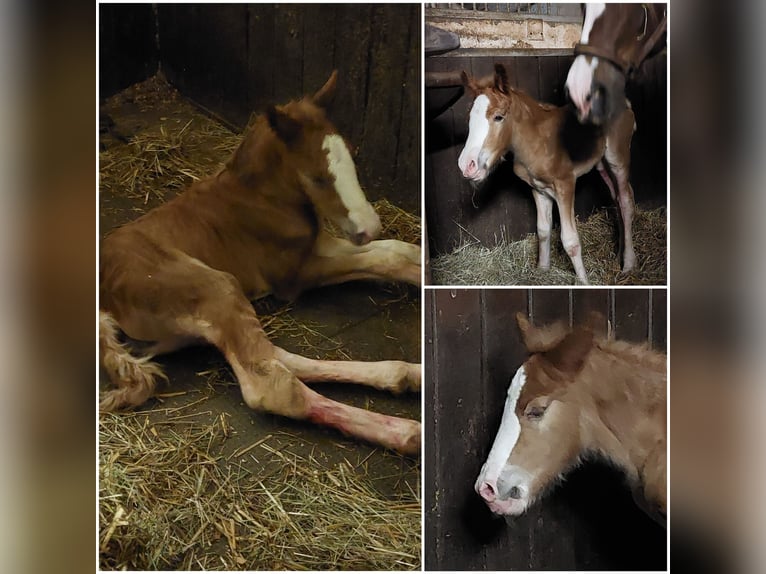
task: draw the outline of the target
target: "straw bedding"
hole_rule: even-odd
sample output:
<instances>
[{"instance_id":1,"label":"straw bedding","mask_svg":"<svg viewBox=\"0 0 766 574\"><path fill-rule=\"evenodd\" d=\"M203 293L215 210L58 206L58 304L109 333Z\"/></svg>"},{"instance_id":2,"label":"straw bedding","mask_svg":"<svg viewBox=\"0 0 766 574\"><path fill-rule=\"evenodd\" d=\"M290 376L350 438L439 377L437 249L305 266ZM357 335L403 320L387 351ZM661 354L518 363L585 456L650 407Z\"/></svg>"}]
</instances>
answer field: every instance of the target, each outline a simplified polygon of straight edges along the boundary
<instances>
[{"instance_id":1,"label":"straw bedding","mask_svg":"<svg viewBox=\"0 0 766 574\"><path fill-rule=\"evenodd\" d=\"M231 373L224 367L207 372L207 387L161 403L166 407L99 417L99 524L100 568L107 570L241 570L245 569L290 570L407 570L420 568L420 492L403 479L397 494L382 494L375 485L379 477L359 455L348 454L333 463L318 460L295 436L275 432L241 445L249 430L232 423L229 416L206 405L221 389L234 383ZM126 106L139 111L131 134L103 132L100 159L102 214L128 220L166 200L196 180L219 170L239 143L240 137L212 118L200 113L158 76L132 87L104 103L102 110L118 115ZM255 304L266 333L277 332L295 342L291 347L309 356L331 359L349 358L340 342L323 336L315 325L300 323L290 316L288 306L267 298ZM382 200L374 203L383 223L383 237L420 242L420 218ZM398 458L402 476L420 464L387 452L381 456ZM394 287L389 293L392 301L405 296ZM154 113L156 121L141 119Z\"/></svg>"},{"instance_id":2,"label":"straw bedding","mask_svg":"<svg viewBox=\"0 0 766 574\"><path fill-rule=\"evenodd\" d=\"M448 254L436 256L431 259L431 269L434 283L442 285L575 285L577 281L571 263L561 244L558 229L554 229L551 239L551 268L546 271L537 269L537 236L533 234L515 242L503 241L492 249L474 241L464 243ZM590 282L595 285L664 285L666 281L667 240L666 229L666 209L662 207L651 210L636 209L633 227L633 237L637 261L636 268L628 274L621 274L621 264L617 254L616 223L607 210L598 211L583 221L578 221L577 226L581 241L584 263Z\"/></svg>"}]
</instances>

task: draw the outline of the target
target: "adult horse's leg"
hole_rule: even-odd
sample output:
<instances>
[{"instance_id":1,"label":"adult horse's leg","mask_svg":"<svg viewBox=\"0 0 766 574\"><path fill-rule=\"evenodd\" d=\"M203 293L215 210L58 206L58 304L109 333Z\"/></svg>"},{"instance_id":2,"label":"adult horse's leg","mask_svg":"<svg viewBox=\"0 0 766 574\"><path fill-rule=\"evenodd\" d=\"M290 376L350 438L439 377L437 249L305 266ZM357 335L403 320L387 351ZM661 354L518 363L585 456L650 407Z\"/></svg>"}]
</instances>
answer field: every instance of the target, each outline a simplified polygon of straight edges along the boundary
<instances>
[{"instance_id":1,"label":"adult horse's leg","mask_svg":"<svg viewBox=\"0 0 766 574\"><path fill-rule=\"evenodd\" d=\"M552 212L553 200L542 190L533 189L533 197L535 202L537 214L538 257L538 268L545 270L550 269L550 239L552 223Z\"/></svg>"},{"instance_id":2,"label":"adult horse's leg","mask_svg":"<svg viewBox=\"0 0 766 574\"><path fill-rule=\"evenodd\" d=\"M583 284L589 284L582 259L581 246L579 236L576 228L574 208L575 179L573 175L570 179L558 181L555 186L555 195L560 217L561 225L561 238L563 246L571 261L578 279Z\"/></svg>"},{"instance_id":3,"label":"adult horse's leg","mask_svg":"<svg viewBox=\"0 0 766 574\"><path fill-rule=\"evenodd\" d=\"M613 175L609 169L605 159L603 157L597 164L598 171L609 190L615 206L618 216L617 220L618 232L618 258L624 253L624 224L622 212L617 193L617 185Z\"/></svg>"},{"instance_id":4,"label":"adult horse's leg","mask_svg":"<svg viewBox=\"0 0 766 574\"><path fill-rule=\"evenodd\" d=\"M622 221L623 239L623 273L631 271L635 265L635 255L632 237L632 224L634 212L634 193L629 180L630 168L630 147L635 125L634 114L630 108L626 108L623 112L609 128L604 159L617 182L617 201Z\"/></svg>"},{"instance_id":5,"label":"adult horse's leg","mask_svg":"<svg viewBox=\"0 0 766 574\"><path fill-rule=\"evenodd\" d=\"M361 246L355 245L347 240L323 234L318 238L312 253L306 260L299 273L298 279L303 289L342 283L350 281L368 279L386 281L406 282L417 286L421 285L421 250L419 246L396 240L377 240Z\"/></svg>"}]
</instances>

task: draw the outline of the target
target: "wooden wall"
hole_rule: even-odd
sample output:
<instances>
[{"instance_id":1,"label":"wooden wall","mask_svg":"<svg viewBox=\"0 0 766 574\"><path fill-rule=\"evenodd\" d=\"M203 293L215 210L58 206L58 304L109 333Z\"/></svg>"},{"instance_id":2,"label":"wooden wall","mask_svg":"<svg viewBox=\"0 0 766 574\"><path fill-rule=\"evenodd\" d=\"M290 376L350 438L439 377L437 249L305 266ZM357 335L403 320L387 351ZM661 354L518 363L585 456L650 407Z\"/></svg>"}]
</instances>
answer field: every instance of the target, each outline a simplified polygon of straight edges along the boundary
<instances>
[{"instance_id":1,"label":"wooden wall","mask_svg":"<svg viewBox=\"0 0 766 574\"><path fill-rule=\"evenodd\" d=\"M159 38L162 68L167 77L183 94L239 128L245 126L251 112L262 110L269 103L281 103L318 90L334 69L339 69L338 91L331 117L339 129L358 151L357 163L361 182L371 200L384 197L413 212L420 212L420 171L421 5L310 4L260 5L201 5L159 4L158 8Z\"/></svg>"},{"instance_id":2,"label":"wooden wall","mask_svg":"<svg viewBox=\"0 0 766 574\"><path fill-rule=\"evenodd\" d=\"M456 104L426 125L425 188L426 213L432 256L451 252L460 242L477 240L491 248L502 239L515 240L535 231L535 208L529 186L514 176L510 160L501 165L481 189L476 190L462 178L457 166L457 160L467 136L468 112L472 100L465 94ZM636 114L638 129L634 136L632 148L632 181L637 203L650 207L665 204L667 189L667 134L667 87L666 56L662 54L646 62L641 79L630 87L628 94ZM463 70L474 76L492 75L495 61L503 63L508 70L511 84L522 89L539 100L559 105L566 103L563 88L573 56L564 51L548 51L541 55L518 52L476 56L447 54L426 59L426 72L451 72ZM612 204L608 190L595 170L578 180L575 209L580 217L586 217L596 208Z\"/></svg>"},{"instance_id":3,"label":"wooden wall","mask_svg":"<svg viewBox=\"0 0 766 574\"><path fill-rule=\"evenodd\" d=\"M154 9L151 4L136 5L128 7L112 4L99 4L99 50L100 54L99 85L100 99L105 99L133 84L144 80L156 73L159 61L159 51L156 39L157 32Z\"/></svg>"},{"instance_id":4,"label":"wooden wall","mask_svg":"<svg viewBox=\"0 0 766 574\"><path fill-rule=\"evenodd\" d=\"M499 426L509 380L526 356L514 318L517 311L529 313L536 325L563 319L577 324L593 309L600 311L611 321L617 338L638 342L647 341L656 349L666 349L666 289L623 289L479 290L431 289L425 290L425 412L425 510L426 570L598 569L665 570L667 533L635 507L630 492L623 486L621 474L605 465L590 464L573 472L569 479L510 525L492 516L472 488Z\"/></svg>"}]
</instances>

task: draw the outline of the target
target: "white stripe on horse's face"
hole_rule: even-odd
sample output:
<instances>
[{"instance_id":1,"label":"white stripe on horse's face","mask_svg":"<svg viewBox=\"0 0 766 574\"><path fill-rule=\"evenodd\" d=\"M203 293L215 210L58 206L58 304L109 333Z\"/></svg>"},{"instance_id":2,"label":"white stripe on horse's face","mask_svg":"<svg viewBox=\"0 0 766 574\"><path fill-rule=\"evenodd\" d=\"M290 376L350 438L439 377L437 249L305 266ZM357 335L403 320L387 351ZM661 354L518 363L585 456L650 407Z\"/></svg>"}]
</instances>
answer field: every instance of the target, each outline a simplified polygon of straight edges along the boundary
<instances>
[{"instance_id":1,"label":"white stripe on horse's face","mask_svg":"<svg viewBox=\"0 0 766 574\"><path fill-rule=\"evenodd\" d=\"M482 94L475 99L469 116L469 132L467 140L458 160L458 165L464 177L479 181L487 176L487 166L481 165L479 156L489 132L489 122L487 118L487 112L489 104L489 98Z\"/></svg>"},{"instance_id":2,"label":"white stripe on horse's face","mask_svg":"<svg viewBox=\"0 0 766 574\"><path fill-rule=\"evenodd\" d=\"M590 3L585 5L585 17L580 42L585 45L589 40L589 36L596 20L602 15L607 5L603 3Z\"/></svg>"},{"instance_id":3,"label":"white stripe on horse's face","mask_svg":"<svg viewBox=\"0 0 766 574\"><path fill-rule=\"evenodd\" d=\"M324 137L322 148L327 153L328 161L328 171L334 176L336 192L348 212L348 218L351 226L344 229L358 243L365 243L376 237L380 231L380 220L374 209L368 201L359 183L354 162L343 138L337 134L329 134Z\"/></svg>"},{"instance_id":4,"label":"white stripe on horse's face","mask_svg":"<svg viewBox=\"0 0 766 574\"><path fill-rule=\"evenodd\" d=\"M519 419L515 412L519 397L526 382L526 372L523 364L517 371L509 387L500 427L487 459L483 466L475 486L477 492L484 482L496 483L506 465L511 454L520 436L521 428Z\"/></svg>"},{"instance_id":5,"label":"white stripe on horse's face","mask_svg":"<svg viewBox=\"0 0 766 574\"><path fill-rule=\"evenodd\" d=\"M587 117L590 108L590 104L587 98L591 90L594 70L598 65L598 58L580 55L575 58L569 71L565 85L572 100L580 112L581 118ZM606 8L606 4L586 4L586 10L580 43L587 44L595 21L602 15Z\"/></svg>"}]
</instances>

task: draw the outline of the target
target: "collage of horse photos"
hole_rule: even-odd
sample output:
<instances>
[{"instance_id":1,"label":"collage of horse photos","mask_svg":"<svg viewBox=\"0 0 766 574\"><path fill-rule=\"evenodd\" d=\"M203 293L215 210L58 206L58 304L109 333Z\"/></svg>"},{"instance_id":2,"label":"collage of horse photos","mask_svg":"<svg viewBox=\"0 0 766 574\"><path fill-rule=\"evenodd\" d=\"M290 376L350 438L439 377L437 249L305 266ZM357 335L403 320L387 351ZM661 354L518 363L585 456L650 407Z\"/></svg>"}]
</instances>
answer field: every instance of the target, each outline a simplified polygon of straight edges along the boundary
<instances>
[{"instance_id":1,"label":"collage of horse photos","mask_svg":"<svg viewBox=\"0 0 766 574\"><path fill-rule=\"evenodd\" d=\"M667 4L334 4L106 4L99 4L99 249L98 570L326 571L669 570L670 542L667 526L668 156Z\"/></svg>"}]
</instances>

